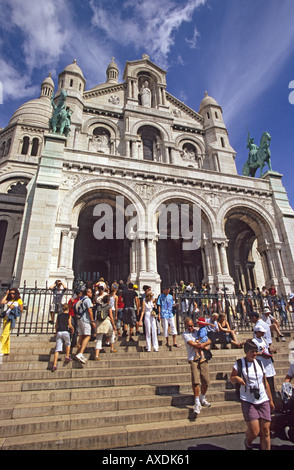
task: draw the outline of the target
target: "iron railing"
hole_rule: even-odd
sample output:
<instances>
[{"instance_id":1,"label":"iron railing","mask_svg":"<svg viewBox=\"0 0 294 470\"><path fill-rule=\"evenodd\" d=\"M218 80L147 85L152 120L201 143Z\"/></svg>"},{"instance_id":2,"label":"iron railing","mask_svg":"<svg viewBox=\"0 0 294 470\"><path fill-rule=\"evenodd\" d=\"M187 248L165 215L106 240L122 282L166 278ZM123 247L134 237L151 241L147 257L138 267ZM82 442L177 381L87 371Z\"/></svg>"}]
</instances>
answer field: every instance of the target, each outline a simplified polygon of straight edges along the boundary
<instances>
[{"instance_id":1,"label":"iron railing","mask_svg":"<svg viewBox=\"0 0 294 470\"><path fill-rule=\"evenodd\" d=\"M294 312L286 296L265 296L255 293L243 295L232 293L228 293L225 286L217 293L206 293L191 291L186 291L182 292L178 286L173 287L173 293L176 300L176 307L178 331L182 332L184 321L187 316L193 318L194 322L201 317L209 319L213 313L224 314L231 328L243 333L251 331L254 325L251 320L250 314L257 311L260 315L263 313L264 307L268 306L271 310L271 314L279 323L281 331L294 331Z\"/></svg>"},{"instance_id":2,"label":"iron railing","mask_svg":"<svg viewBox=\"0 0 294 470\"><path fill-rule=\"evenodd\" d=\"M241 332L252 331L253 325L250 318L250 313L256 311L261 314L264 301L268 304L273 316L278 320L282 331L294 331L294 313L285 296L278 296L265 298L255 294L251 295L240 295L228 293L225 287L216 294L191 291L182 292L177 285L171 289L175 299L175 306L174 311L176 318L178 332L182 333L184 329L184 321L187 316L192 317L195 322L200 317L210 318L213 312L225 314L231 328ZM38 288L36 282L35 287L28 288L26 284L18 288L24 307L21 317L17 319L16 325L11 334L21 335L40 334L52 334L54 331L54 324L49 323L50 317L50 306L53 302L54 294L47 285L45 288ZM67 288L64 292L62 301L67 302L74 295L74 288ZM0 301L5 294L7 287L0 286Z\"/></svg>"}]
</instances>

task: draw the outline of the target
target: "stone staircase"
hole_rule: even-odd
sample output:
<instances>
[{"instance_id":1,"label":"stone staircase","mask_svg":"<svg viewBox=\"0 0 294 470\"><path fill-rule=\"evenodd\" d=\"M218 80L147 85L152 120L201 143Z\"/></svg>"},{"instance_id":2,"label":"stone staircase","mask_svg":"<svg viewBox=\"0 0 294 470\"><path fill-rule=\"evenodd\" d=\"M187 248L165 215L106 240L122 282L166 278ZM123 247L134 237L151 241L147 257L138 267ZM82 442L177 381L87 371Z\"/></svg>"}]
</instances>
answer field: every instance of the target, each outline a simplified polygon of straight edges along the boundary
<instances>
[{"instance_id":1,"label":"stone staircase","mask_svg":"<svg viewBox=\"0 0 294 470\"><path fill-rule=\"evenodd\" d=\"M240 408L229 380L230 373L235 360L243 355L242 350L235 349L223 350L214 350L210 366L211 384L206 398L213 404L210 408L203 408L198 416L194 415L189 365L186 358L186 349L180 337L181 348L166 347L160 338L160 352L144 352L145 336L138 336L132 344L124 339L117 342L118 353L110 354L109 347L105 346L99 362L92 361L94 343L90 342L85 354L89 358L85 365L75 361L69 364L64 364L64 355L60 355L57 372L52 373L50 368L53 358L55 346L55 337L43 335L26 337L12 337L10 356L2 356L0 366L0 449L5 450L78 450L127 448L139 445L244 432L245 427ZM275 357L276 385L278 390L288 370L288 345L292 335L288 334L286 343L277 342L278 353Z\"/></svg>"}]
</instances>

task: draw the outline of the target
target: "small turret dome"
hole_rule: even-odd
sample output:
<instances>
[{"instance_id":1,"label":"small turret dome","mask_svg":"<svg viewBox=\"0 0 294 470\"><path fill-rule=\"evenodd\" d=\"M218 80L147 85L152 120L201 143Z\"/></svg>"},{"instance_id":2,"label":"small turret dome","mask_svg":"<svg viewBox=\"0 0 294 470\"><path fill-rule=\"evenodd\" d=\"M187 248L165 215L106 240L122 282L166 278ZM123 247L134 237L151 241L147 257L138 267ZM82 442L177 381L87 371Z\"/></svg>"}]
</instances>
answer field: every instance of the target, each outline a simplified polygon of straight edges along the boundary
<instances>
[{"instance_id":1,"label":"small turret dome","mask_svg":"<svg viewBox=\"0 0 294 470\"><path fill-rule=\"evenodd\" d=\"M107 83L118 83L118 79L119 71L117 64L116 65L114 57L112 57L111 61L107 68L106 74L107 76Z\"/></svg>"},{"instance_id":2,"label":"small turret dome","mask_svg":"<svg viewBox=\"0 0 294 470\"><path fill-rule=\"evenodd\" d=\"M207 106L215 106L220 107L216 100L210 96L208 94L206 90L205 92L205 96L203 100L202 99L199 110L200 113L202 109Z\"/></svg>"},{"instance_id":3,"label":"small turret dome","mask_svg":"<svg viewBox=\"0 0 294 470\"><path fill-rule=\"evenodd\" d=\"M50 99L52 98L54 91L54 83L51 77L51 73L49 73L48 77L44 79L41 85L41 93L40 98L44 98L43 97Z\"/></svg>"},{"instance_id":4,"label":"small turret dome","mask_svg":"<svg viewBox=\"0 0 294 470\"><path fill-rule=\"evenodd\" d=\"M83 73L81 69L77 64L77 60L75 58L72 63L65 67L64 71L62 72L69 72L81 75L84 79L84 77Z\"/></svg>"}]
</instances>

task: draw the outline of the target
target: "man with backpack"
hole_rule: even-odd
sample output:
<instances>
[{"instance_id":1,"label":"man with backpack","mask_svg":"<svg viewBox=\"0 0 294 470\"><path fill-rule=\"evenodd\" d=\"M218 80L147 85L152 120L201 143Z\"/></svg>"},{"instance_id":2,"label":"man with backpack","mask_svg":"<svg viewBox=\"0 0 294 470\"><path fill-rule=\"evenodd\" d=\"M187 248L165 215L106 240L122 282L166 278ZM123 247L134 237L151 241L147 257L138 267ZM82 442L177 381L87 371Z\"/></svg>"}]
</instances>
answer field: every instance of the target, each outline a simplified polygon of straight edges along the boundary
<instances>
[{"instance_id":1,"label":"man with backpack","mask_svg":"<svg viewBox=\"0 0 294 470\"><path fill-rule=\"evenodd\" d=\"M92 289L88 289L84 292L84 296L79 305L76 303L76 312L78 319L78 329L79 337L78 341L76 358L82 363L86 363L86 359L83 354L86 348L91 337L92 331L93 326L95 329L95 324L93 314L92 293Z\"/></svg>"}]
</instances>

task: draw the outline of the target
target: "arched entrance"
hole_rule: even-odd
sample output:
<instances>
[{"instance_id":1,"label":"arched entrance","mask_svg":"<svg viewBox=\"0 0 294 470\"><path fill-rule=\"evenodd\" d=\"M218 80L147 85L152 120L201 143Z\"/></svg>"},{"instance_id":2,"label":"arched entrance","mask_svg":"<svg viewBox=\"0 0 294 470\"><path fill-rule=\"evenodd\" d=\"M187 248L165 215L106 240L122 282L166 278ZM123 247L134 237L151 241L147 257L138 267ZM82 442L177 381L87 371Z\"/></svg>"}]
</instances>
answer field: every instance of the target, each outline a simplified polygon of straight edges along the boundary
<instances>
[{"instance_id":1,"label":"arched entrance","mask_svg":"<svg viewBox=\"0 0 294 470\"><path fill-rule=\"evenodd\" d=\"M130 240L124 236L124 228L127 222L124 212L125 205L130 203L122 197L118 203L117 199L118 195L109 191L102 190L87 195L79 215L78 222L79 231L75 243L74 250L73 265L75 280L83 280L94 281L103 276L109 282L122 279L126 281L129 275L130 269Z\"/></svg>"},{"instance_id":2,"label":"arched entrance","mask_svg":"<svg viewBox=\"0 0 294 470\"><path fill-rule=\"evenodd\" d=\"M159 235L157 246L157 270L163 285L170 286L182 279L186 284L193 282L196 287L200 289L204 276L202 261L201 246L201 220L202 216L200 208L187 201L179 199L174 199L165 202L166 216L161 221L158 212L158 219L157 228ZM161 215L164 213L159 211ZM190 234L190 238L186 237Z\"/></svg>"},{"instance_id":3,"label":"arched entrance","mask_svg":"<svg viewBox=\"0 0 294 470\"><path fill-rule=\"evenodd\" d=\"M270 266L271 260L267 251L267 244L269 241L269 234L259 215L253 211L243 208L235 208L228 212L225 222L225 231L228 242L227 252L228 258L229 272L234 281L236 291L240 290L246 293L248 290L267 285L273 281L274 274Z\"/></svg>"}]
</instances>

